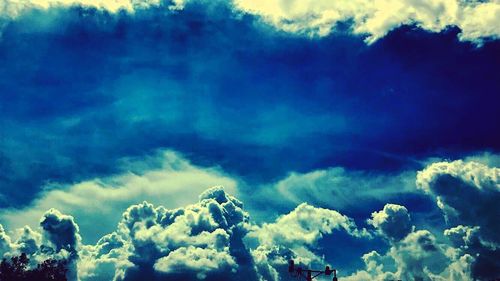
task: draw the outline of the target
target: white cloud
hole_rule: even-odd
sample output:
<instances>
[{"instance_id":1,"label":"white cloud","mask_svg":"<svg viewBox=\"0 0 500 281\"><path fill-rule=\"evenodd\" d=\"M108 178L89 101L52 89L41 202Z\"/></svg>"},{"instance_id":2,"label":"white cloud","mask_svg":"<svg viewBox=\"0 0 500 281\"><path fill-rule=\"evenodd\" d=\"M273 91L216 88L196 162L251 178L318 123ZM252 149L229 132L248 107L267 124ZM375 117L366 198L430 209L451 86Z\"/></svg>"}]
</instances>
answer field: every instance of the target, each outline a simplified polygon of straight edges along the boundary
<instances>
[{"instance_id":1,"label":"white cloud","mask_svg":"<svg viewBox=\"0 0 500 281\"><path fill-rule=\"evenodd\" d=\"M207 190L200 195L199 202L179 209L167 209L162 206L156 207L146 202L131 206L123 213L123 217L116 232L105 236L94 246L84 246L80 252L79 271L81 280L99 280L103 278L118 280L178 279L187 280L234 280L243 275L245 280L259 281L258 273L250 252L242 241L249 228L249 218L240 201L229 195L219 186Z\"/></svg>"},{"instance_id":2,"label":"white cloud","mask_svg":"<svg viewBox=\"0 0 500 281\"><path fill-rule=\"evenodd\" d=\"M171 252L168 256L158 259L154 266L155 270L162 272L173 272L182 273L188 270L197 272L196 276L200 279L206 278L206 272L215 271L236 271L237 265L233 257L227 252L220 252L213 249L201 248L197 248L190 246L186 247L182 247Z\"/></svg>"},{"instance_id":3,"label":"white cloud","mask_svg":"<svg viewBox=\"0 0 500 281\"><path fill-rule=\"evenodd\" d=\"M242 275L249 281L266 280L278 281L286 270L287 259L294 258L299 263L315 266L324 266L325 262L319 241L339 230L362 240L373 237L364 229L358 228L352 219L334 210L316 207L306 203L300 204L290 213L279 216L276 220L259 225L251 223L241 201L230 195L219 186L204 190L208 180L216 183L227 182L234 194L237 182L215 168L201 168L194 166L173 152L165 152L141 162L127 161L122 163L131 172L90 182L88 191L80 184L69 186L56 186L64 190L49 190L31 207L16 212L22 219L39 214L42 219L37 229L28 227L7 233L0 225L0 253L6 257L26 251L37 262L49 257L70 259L70 277L82 280L145 280L157 278L182 278L186 280L219 280L225 276L232 281ZM450 218L443 235L437 235L426 229L414 230L408 209L402 205L386 204L382 210L373 213L368 221L387 242L388 249L383 253L372 251L362 257L366 267L343 279L350 280L422 279L427 280L459 280L486 279L495 276L500 258L498 238L495 232L498 196L500 192L498 184L499 169L470 160L432 163L417 174L416 183ZM301 198L307 194L314 198L331 190L332 186L345 186L342 192L352 191L360 182L363 190L373 186L368 184L370 177L364 173L347 173L343 170L333 169L332 171L289 176L282 188L272 189L276 198ZM104 220L109 234L103 236L94 244L81 243L82 227L76 224L73 214L80 216L90 232L96 230L98 223ZM409 176L405 173L392 182L385 178L373 177L378 184L391 182L390 188L367 192L352 198L375 197L380 199L399 183L406 182ZM62 212L49 208L53 203L72 212ZM119 214L121 206L139 201L151 201L124 207L125 212ZM16 211L10 210L1 214L14 220ZM99 214L105 208L100 205L109 205L109 214ZM97 208L87 214L80 209ZM113 214L122 218L116 225ZM188 204L197 198L199 203ZM355 181L357 175L364 180ZM471 200L479 204L467 204Z\"/></svg>"},{"instance_id":4,"label":"white cloud","mask_svg":"<svg viewBox=\"0 0 500 281\"><path fill-rule=\"evenodd\" d=\"M12 242L10 237L5 231L4 227L1 224L0 226L0 257L4 256L4 255L12 250Z\"/></svg>"},{"instance_id":5,"label":"white cloud","mask_svg":"<svg viewBox=\"0 0 500 281\"><path fill-rule=\"evenodd\" d=\"M417 186L428 192L433 192L437 187L435 186L436 182L440 177L448 175L461 180L471 185L479 190L486 192L489 190L493 191L500 192L500 168L492 167L491 168L484 164L472 161L468 161L456 160L458 161L446 162L447 161L433 163L417 174Z\"/></svg>"},{"instance_id":6,"label":"white cloud","mask_svg":"<svg viewBox=\"0 0 500 281\"><path fill-rule=\"evenodd\" d=\"M280 217L273 223L265 223L248 235L251 237L255 237L259 240L260 244L271 245L282 245L291 248L295 248L302 247L306 245L313 245L325 235L330 234L337 229L341 229L355 236L362 236L367 234L363 232L359 232L354 222L349 218L336 211L327 209L314 207L304 203L295 208L292 212Z\"/></svg>"},{"instance_id":7,"label":"white cloud","mask_svg":"<svg viewBox=\"0 0 500 281\"><path fill-rule=\"evenodd\" d=\"M269 223L265 223L260 226L254 226L245 238L247 243L251 246L255 247L252 251L256 266L260 274L264 276L264 280L282 280L278 277L286 271L286 265L289 259L293 258L298 263L313 266L324 266L325 262L322 255L318 254L317 243L324 237L332 234L335 230L345 232L355 237L362 238L369 238L370 236L365 229L359 229L352 219L333 210L319 208L303 203L289 213L278 218L275 222Z\"/></svg>"},{"instance_id":8,"label":"white cloud","mask_svg":"<svg viewBox=\"0 0 500 281\"><path fill-rule=\"evenodd\" d=\"M386 253L382 255L375 251L365 254L362 258L365 264L365 269L356 272L344 279L349 281L360 280L419 280L425 281L438 280L472 280L470 269L474 259L471 255L457 255L456 249L443 242L439 242L433 234L427 230L410 231L406 236L401 239L393 239L389 240L390 246ZM383 231L380 235L387 236ZM385 212L381 211L377 213Z\"/></svg>"},{"instance_id":9,"label":"white cloud","mask_svg":"<svg viewBox=\"0 0 500 281\"><path fill-rule=\"evenodd\" d=\"M319 0L235 0L236 7L243 11L261 16L263 20L285 31L316 36L325 36L334 30L337 23L348 21L353 21L353 33L367 35L367 42L373 42L387 34L391 30L405 24L415 24L426 30L438 32L452 25L458 26L462 31L459 39L474 41L478 41L486 37L492 37L497 38L500 34L500 3L493 1L482 2L476 1L444 0L427 0L423 1L407 0L402 1L392 0L343 0L339 1Z\"/></svg>"},{"instance_id":10,"label":"white cloud","mask_svg":"<svg viewBox=\"0 0 500 281\"><path fill-rule=\"evenodd\" d=\"M289 258L308 264L315 263L324 263L323 259L317 252L316 243L326 235L330 235L335 230L341 230L357 237L367 237L365 230L359 230L351 219L333 210L318 208L305 204L298 206L295 210L272 223L268 223L261 226L250 224L248 212L244 211L242 202L225 192L222 187L213 187L201 193L198 203L188 205L182 208L168 209L163 206L155 206L147 202L131 206L122 214L122 218L115 231L101 237L95 245L86 245L81 243L79 228L72 217L53 209L43 214L38 232L27 228L20 230L19 239L14 243L0 226L0 241L10 256L30 248L28 255L39 262L48 257L69 259L70 271L69 280L157 280L161 279L204 280L234 280L242 278L249 281L280 280ZM247 235L257 245L249 246L244 239Z\"/></svg>"},{"instance_id":11,"label":"white cloud","mask_svg":"<svg viewBox=\"0 0 500 281\"><path fill-rule=\"evenodd\" d=\"M449 264L451 264L450 258L445 254L446 246L437 243L435 236L427 230L420 230L411 233L401 241L391 248L390 254L394 259L398 267L397 275L401 278L407 280L417 280L420 278L427 280L433 280L428 276L433 275L442 275Z\"/></svg>"},{"instance_id":12,"label":"white cloud","mask_svg":"<svg viewBox=\"0 0 500 281\"><path fill-rule=\"evenodd\" d=\"M162 206L156 208L147 202L129 207L124 213L117 232L126 239L123 245L127 245L128 259L132 264L125 269L125 275L132 275L136 272L148 271L148 268L154 268L155 275L176 277L179 273L188 278L203 279L207 277L230 272L236 272L239 266L236 261L239 257L234 254L242 250L234 240L238 238L240 232L245 233L249 215L241 209L242 205L237 199L229 195L220 187L214 187L201 194L199 203L190 205L183 208L168 210Z\"/></svg>"},{"instance_id":13,"label":"white cloud","mask_svg":"<svg viewBox=\"0 0 500 281\"><path fill-rule=\"evenodd\" d=\"M138 161L124 161L124 169L128 171L116 176L86 181L69 186L49 185L50 190L44 193L30 205L22 209L0 209L0 219L4 225L10 229L19 228L25 225L38 226L39 219L45 211L54 208L75 217L79 223L84 239L94 241L103 234L112 231L121 214L128 206L145 200L154 204L160 204L170 208L180 207L196 200L199 194L209 186L222 185L230 192L236 193L237 181L225 175L216 168L201 168L193 165L176 153L169 151L164 151L146 160Z\"/></svg>"},{"instance_id":14,"label":"white cloud","mask_svg":"<svg viewBox=\"0 0 500 281\"><path fill-rule=\"evenodd\" d=\"M286 270L287 259L294 258L298 263L314 266L324 266L325 262L317 243L326 236L335 235L334 231L342 231L352 236L363 239L373 237L364 229L358 228L352 219L334 210L315 207L304 202L289 213L279 217L274 221L260 225L252 224L242 202L227 193L219 186L201 192L198 203L179 208L168 208L145 202L128 207L114 231L104 236L94 245L85 245L80 242L79 228L71 217L52 209L42 215L41 234L28 228L21 229L15 242L0 227L0 244L2 252L12 255L24 249L39 260L51 254L74 261L71 270L81 281L100 280L143 280L159 278L182 278L186 280L219 280L223 278L234 280L241 276L250 281L265 280L279 281ZM445 229L444 236L437 236L428 230L414 230L408 209L402 205L386 204L382 210L373 213L368 221L388 243L388 249L383 254L373 250L362 257L366 267L342 279L349 280L369 279L374 280L401 279L407 280L471 280L475 277L484 278L493 276L494 272L486 268L497 268L498 246L488 231L482 230L491 222L479 218L475 227L464 212L462 205L457 203L457 193L471 192L476 198L497 193L497 171L483 164L472 162L457 161L433 163L417 174L417 185L443 206L453 208L458 220L466 224ZM165 164L164 157L174 157L168 163L166 170L185 171L190 167L200 171L175 154L150 159ZM147 163L134 170L148 170L142 176L152 171ZM108 184L115 184L121 181L115 178L102 181Z\"/></svg>"},{"instance_id":15,"label":"white cloud","mask_svg":"<svg viewBox=\"0 0 500 281\"><path fill-rule=\"evenodd\" d=\"M500 3L494 0L486 1L440 0L406 0L402 1L394 0L341 0L337 1L325 0L231 0L230 2L236 13L247 13L259 16L265 22L272 25L278 29L293 33L310 36L325 36L335 31L336 24L348 21L352 23L352 33L366 36L366 42L371 43L381 38L393 29L406 24L414 24L426 30L433 32L439 32L450 26L458 26L462 31L459 36L461 40L479 43L485 38L498 38L500 34ZM2 0L0 4L0 18L13 19L32 9L48 9L54 7L62 7L79 6L95 8L113 13L123 10L132 13L139 9L145 9L163 4L162 0L8 0ZM205 2L201 0L173 0L165 9L181 11L188 2ZM209 1L203 4L208 5Z\"/></svg>"}]
</instances>

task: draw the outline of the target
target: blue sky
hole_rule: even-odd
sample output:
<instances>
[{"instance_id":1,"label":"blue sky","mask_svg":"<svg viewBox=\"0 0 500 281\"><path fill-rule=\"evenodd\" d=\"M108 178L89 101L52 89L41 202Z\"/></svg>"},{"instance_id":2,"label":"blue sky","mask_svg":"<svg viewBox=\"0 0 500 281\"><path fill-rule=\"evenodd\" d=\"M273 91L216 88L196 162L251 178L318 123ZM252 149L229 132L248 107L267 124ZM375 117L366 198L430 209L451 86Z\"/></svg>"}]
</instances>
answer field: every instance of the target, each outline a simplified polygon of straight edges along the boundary
<instances>
[{"instance_id":1,"label":"blue sky","mask_svg":"<svg viewBox=\"0 0 500 281\"><path fill-rule=\"evenodd\" d=\"M282 261L292 257L311 265L333 264L349 280L416 278L485 279L499 277L497 260L500 237L493 232L498 215L500 130L499 126L500 52L500 6L497 2L424 1L420 4L357 0L352 3L321 1L128 1L45 0L23 5L12 0L0 5L0 218L3 256L14 255L28 235L35 245L52 245L59 256L75 251L71 279L86 280L134 280L144 272L153 280L177 277L211 280L235 279L231 274L247 272L249 280L287 280ZM156 223L158 229L141 223L144 215L165 215L165 209L179 208L198 217L208 216L218 227L199 225L211 238L201 237L192 224L181 225ZM54 236L40 217L77 226ZM296 226L297 238L291 239L284 222ZM218 221L213 206L222 207L225 224ZM121 246L101 251L106 238ZM56 239L66 235L75 236L62 246ZM465 202L488 206L468 211ZM144 250L144 238L159 252ZM317 224L305 227L300 221L306 217ZM91 259L102 261L103 266L88 266ZM191 256L201 264L188 263L182 256ZM216 189L205 189L222 184L226 193ZM141 240L134 233L142 226ZM198 271L202 263L207 271Z\"/></svg>"}]
</instances>

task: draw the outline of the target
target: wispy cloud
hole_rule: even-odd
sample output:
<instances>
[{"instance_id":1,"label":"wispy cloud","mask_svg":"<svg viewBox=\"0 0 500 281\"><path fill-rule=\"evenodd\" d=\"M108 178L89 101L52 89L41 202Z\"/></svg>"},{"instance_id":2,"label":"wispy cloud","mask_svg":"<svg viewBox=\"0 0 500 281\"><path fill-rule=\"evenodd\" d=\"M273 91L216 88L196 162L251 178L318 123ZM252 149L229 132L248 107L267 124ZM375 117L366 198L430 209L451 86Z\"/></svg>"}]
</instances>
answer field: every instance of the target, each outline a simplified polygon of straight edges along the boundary
<instances>
[{"instance_id":1,"label":"wispy cloud","mask_svg":"<svg viewBox=\"0 0 500 281\"><path fill-rule=\"evenodd\" d=\"M62 212L72 214L79 222L82 233L87 242L95 241L104 234L111 231L120 217L123 209L133 204L145 201L171 208L180 207L197 199L198 195L209 186L224 185L229 192L235 193L237 184L236 180L226 175L216 168L202 168L194 166L174 152L164 151L143 161L122 161L123 168L126 172L117 175L85 181L79 183L62 185L56 183L45 186L46 191L39 194L37 199L23 209L12 208L0 210L0 218L5 226L12 228L18 228L27 225L36 226L42 214L51 208L56 208Z\"/></svg>"}]
</instances>

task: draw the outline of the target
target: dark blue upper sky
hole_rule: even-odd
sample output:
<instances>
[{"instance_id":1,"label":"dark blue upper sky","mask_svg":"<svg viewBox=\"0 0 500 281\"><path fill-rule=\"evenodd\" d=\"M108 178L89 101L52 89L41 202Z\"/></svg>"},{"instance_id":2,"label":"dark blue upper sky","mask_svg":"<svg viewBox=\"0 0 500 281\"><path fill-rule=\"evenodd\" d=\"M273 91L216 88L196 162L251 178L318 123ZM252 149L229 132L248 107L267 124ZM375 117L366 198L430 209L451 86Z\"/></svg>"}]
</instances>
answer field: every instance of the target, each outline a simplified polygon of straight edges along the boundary
<instances>
[{"instance_id":1,"label":"dark blue upper sky","mask_svg":"<svg viewBox=\"0 0 500 281\"><path fill-rule=\"evenodd\" d=\"M482 45L458 40L459 29L451 27L439 33L429 32L415 26L401 26L369 46L363 36L350 34L348 21L329 36L312 38L279 31L250 15L236 15L222 3L209 8L202 4L187 4L182 12L171 12L163 7L151 8L131 14L123 12L115 14L88 8L65 8L27 12L15 20L5 22L0 43L0 182L3 206L22 205L30 201L45 182L69 182L117 172L115 162L123 157L147 155L158 149L169 148L182 152L197 165L220 165L224 170L253 182L263 182L283 177L289 171L304 171L341 165L349 169L385 172L420 167L419 160L432 156L455 158L479 151L498 152L500 143L498 92L500 84L500 42L488 41Z\"/></svg>"}]
</instances>

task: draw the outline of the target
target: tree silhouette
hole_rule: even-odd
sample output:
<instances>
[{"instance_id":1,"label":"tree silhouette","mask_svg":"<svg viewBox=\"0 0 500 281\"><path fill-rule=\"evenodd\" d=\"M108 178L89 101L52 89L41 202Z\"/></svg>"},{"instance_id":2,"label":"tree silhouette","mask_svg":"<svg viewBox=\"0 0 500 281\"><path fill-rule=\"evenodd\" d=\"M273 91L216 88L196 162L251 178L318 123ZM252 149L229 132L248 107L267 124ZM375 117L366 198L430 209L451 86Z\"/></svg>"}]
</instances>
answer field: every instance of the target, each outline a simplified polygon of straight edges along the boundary
<instances>
[{"instance_id":1,"label":"tree silhouette","mask_svg":"<svg viewBox=\"0 0 500 281\"><path fill-rule=\"evenodd\" d=\"M28 269L29 259L25 253L23 253L19 256L11 257L10 261L4 258L0 264L0 281L67 281L66 274L67 270L66 265L67 262L63 260L48 259L37 265L36 268Z\"/></svg>"}]
</instances>

